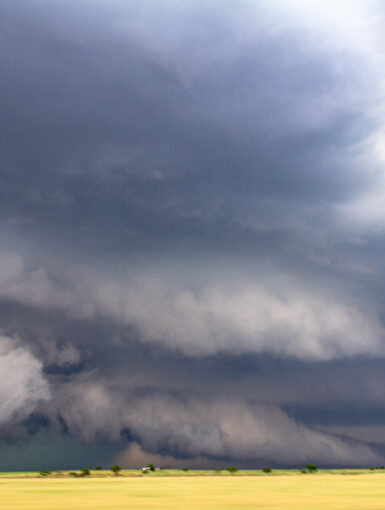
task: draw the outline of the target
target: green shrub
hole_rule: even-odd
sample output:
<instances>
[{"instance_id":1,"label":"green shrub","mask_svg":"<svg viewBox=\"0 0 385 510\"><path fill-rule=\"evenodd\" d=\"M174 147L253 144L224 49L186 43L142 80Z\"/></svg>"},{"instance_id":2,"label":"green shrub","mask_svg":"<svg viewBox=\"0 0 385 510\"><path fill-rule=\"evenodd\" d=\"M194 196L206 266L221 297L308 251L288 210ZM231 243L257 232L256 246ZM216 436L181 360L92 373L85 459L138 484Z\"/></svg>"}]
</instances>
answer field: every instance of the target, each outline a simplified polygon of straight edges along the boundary
<instances>
[{"instance_id":1,"label":"green shrub","mask_svg":"<svg viewBox=\"0 0 385 510\"><path fill-rule=\"evenodd\" d=\"M229 466L225 469L228 469L226 470L232 474L236 473L238 470L239 469L234 466Z\"/></svg>"},{"instance_id":2,"label":"green shrub","mask_svg":"<svg viewBox=\"0 0 385 510\"><path fill-rule=\"evenodd\" d=\"M39 473L41 476L47 476L52 474L51 471L44 470Z\"/></svg>"},{"instance_id":3,"label":"green shrub","mask_svg":"<svg viewBox=\"0 0 385 510\"><path fill-rule=\"evenodd\" d=\"M91 473L89 469L87 468L82 468L81 471L81 476L87 476L91 475Z\"/></svg>"},{"instance_id":4,"label":"green shrub","mask_svg":"<svg viewBox=\"0 0 385 510\"><path fill-rule=\"evenodd\" d=\"M114 476L118 476L118 475L122 468L118 465L116 464L112 466L111 465L110 470L116 475Z\"/></svg>"},{"instance_id":5,"label":"green shrub","mask_svg":"<svg viewBox=\"0 0 385 510\"><path fill-rule=\"evenodd\" d=\"M309 473L308 472L308 470L304 469L303 469L299 471L302 473L305 474Z\"/></svg>"},{"instance_id":6,"label":"green shrub","mask_svg":"<svg viewBox=\"0 0 385 510\"><path fill-rule=\"evenodd\" d=\"M318 467L316 465L312 464L307 464L306 466L309 472L314 472L318 471Z\"/></svg>"},{"instance_id":7,"label":"green shrub","mask_svg":"<svg viewBox=\"0 0 385 510\"><path fill-rule=\"evenodd\" d=\"M183 468L182 471L187 472L190 470L187 468Z\"/></svg>"},{"instance_id":8,"label":"green shrub","mask_svg":"<svg viewBox=\"0 0 385 510\"><path fill-rule=\"evenodd\" d=\"M70 476L78 477L79 475L79 473L72 471L70 472L69 473Z\"/></svg>"},{"instance_id":9,"label":"green shrub","mask_svg":"<svg viewBox=\"0 0 385 510\"><path fill-rule=\"evenodd\" d=\"M97 466L93 469L96 470L102 470L102 467L101 466Z\"/></svg>"},{"instance_id":10,"label":"green shrub","mask_svg":"<svg viewBox=\"0 0 385 510\"><path fill-rule=\"evenodd\" d=\"M268 467L265 468L264 469L263 467L262 472L267 473L271 473L272 471L272 469Z\"/></svg>"}]
</instances>

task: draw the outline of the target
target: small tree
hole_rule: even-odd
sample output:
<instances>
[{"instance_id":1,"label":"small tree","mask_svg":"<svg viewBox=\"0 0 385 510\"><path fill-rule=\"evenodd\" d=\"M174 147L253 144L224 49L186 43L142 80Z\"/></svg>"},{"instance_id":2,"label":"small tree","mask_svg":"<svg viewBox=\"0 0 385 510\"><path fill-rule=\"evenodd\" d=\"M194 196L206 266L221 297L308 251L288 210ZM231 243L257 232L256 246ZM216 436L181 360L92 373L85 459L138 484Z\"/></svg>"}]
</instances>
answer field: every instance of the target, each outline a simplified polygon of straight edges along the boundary
<instances>
[{"instance_id":1,"label":"small tree","mask_svg":"<svg viewBox=\"0 0 385 510\"><path fill-rule=\"evenodd\" d=\"M118 476L118 475L122 468L118 465L116 464L112 466L111 465L110 470L116 475L114 476Z\"/></svg>"},{"instance_id":2,"label":"small tree","mask_svg":"<svg viewBox=\"0 0 385 510\"><path fill-rule=\"evenodd\" d=\"M316 465L312 464L307 464L306 466L309 472L313 473L318 471L318 467Z\"/></svg>"},{"instance_id":3,"label":"small tree","mask_svg":"<svg viewBox=\"0 0 385 510\"><path fill-rule=\"evenodd\" d=\"M101 466L97 466L93 469L96 470L102 470L102 467Z\"/></svg>"},{"instance_id":4,"label":"small tree","mask_svg":"<svg viewBox=\"0 0 385 510\"><path fill-rule=\"evenodd\" d=\"M147 467L148 467L150 471L155 471L155 467L154 465L150 463L150 464L147 465Z\"/></svg>"},{"instance_id":5,"label":"small tree","mask_svg":"<svg viewBox=\"0 0 385 510\"><path fill-rule=\"evenodd\" d=\"M82 468L81 471L81 476L89 476L91 473L89 469L87 468Z\"/></svg>"},{"instance_id":6,"label":"small tree","mask_svg":"<svg viewBox=\"0 0 385 510\"><path fill-rule=\"evenodd\" d=\"M51 475L51 471L44 470L39 473L41 476L46 476Z\"/></svg>"},{"instance_id":7,"label":"small tree","mask_svg":"<svg viewBox=\"0 0 385 510\"><path fill-rule=\"evenodd\" d=\"M185 467L185 468L182 469L182 471L187 472L189 471L189 469Z\"/></svg>"},{"instance_id":8,"label":"small tree","mask_svg":"<svg viewBox=\"0 0 385 510\"><path fill-rule=\"evenodd\" d=\"M268 467L264 468L261 470L265 473L271 473L272 471L272 469Z\"/></svg>"},{"instance_id":9,"label":"small tree","mask_svg":"<svg viewBox=\"0 0 385 510\"><path fill-rule=\"evenodd\" d=\"M232 474L236 473L239 470L234 466L229 466L225 469L228 469L226 470Z\"/></svg>"}]
</instances>

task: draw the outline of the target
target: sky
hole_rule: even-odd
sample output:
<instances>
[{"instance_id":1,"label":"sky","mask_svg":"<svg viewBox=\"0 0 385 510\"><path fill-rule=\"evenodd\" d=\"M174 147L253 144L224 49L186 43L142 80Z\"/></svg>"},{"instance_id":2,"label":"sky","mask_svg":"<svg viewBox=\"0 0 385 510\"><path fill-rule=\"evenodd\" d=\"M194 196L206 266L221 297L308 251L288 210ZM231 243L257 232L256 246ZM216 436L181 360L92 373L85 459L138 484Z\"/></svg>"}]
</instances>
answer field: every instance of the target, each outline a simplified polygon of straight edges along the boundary
<instances>
[{"instance_id":1,"label":"sky","mask_svg":"<svg viewBox=\"0 0 385 510\"><path fill-rule=\"evenodd\" d=\"M385 123L385 11L382 1L332 0L184 0L1 0L0 11L0 470L61 469L116 463L133 468L152 462L164 466L199 468L232 465L246 468L315 465L365 467L385 464Z\"/></svg>"}]
</instances>

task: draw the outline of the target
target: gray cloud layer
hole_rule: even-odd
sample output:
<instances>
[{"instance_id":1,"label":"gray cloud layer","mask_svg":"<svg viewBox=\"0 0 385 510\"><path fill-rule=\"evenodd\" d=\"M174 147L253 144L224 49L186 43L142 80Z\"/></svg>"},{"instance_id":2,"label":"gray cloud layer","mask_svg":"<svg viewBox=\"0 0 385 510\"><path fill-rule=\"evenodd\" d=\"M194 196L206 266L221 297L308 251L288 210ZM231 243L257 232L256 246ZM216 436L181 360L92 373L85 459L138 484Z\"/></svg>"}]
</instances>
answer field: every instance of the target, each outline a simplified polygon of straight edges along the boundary
<instances>
[{"instance_id":1,"label":"gray cloud layer","mask_svg":"<svg viewBox=\"0 0 385 510\"><path fill-rule=\"evenodd\" d=\"M0 151L0 324L4 332L0 340L0 362L4 393L0 394L1 437L6 440L23 437L33 442L33 432L73 436L104 451L105 442L131 441L127 455L159 455L208 465L230 459L246 465L266 461L292 465L311 461L334 465L381 463L381 442L373 447L367 427L385 424L383 383L384 331L384 116L384 11L380 2L238 1L231 3L128 1L4 1L0 5L1 124Z\"/></svg>"},{"instance_id":2,"label":"gray cloud layer","mask_svg":"<svg viewBox=\"0 0 385 510\"><path fill-rule=\"evenodd\" d=\"M19 256L4 254L0 259L0 280L2 297L30 306L63 311L71 317L93 319L98 316L103 316L118 323L135 327L142 341L159 342L169 348L178 349L189 355L211 355L219 352L242 353L270 353L304 359L325 360L361 354L383 355L383 328L378 318L371 309L350 302L347 296L332 297L319 291L317 296L311 289L296 288L295 283L283 275L284 283L280 285L265 278L241 282L232 280L212 281L195 291L190 288L178 288L173 283L155 276L131 277L128 282L102 279L96 274L90 273L75 282L67 279L66 286L53 280L42 267L28 271Z\"/></svg>"}]
</instances>

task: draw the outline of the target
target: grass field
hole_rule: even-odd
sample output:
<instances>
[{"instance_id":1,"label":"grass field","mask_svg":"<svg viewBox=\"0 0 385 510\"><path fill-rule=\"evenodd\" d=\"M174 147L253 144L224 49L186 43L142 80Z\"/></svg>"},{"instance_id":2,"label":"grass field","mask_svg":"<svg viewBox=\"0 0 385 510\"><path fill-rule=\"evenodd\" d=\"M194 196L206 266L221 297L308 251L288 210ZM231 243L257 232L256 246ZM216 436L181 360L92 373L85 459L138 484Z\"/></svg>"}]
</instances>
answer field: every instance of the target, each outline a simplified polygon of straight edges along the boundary
<instances>
[{"instance_id":1,"label":"grass field","mask_svg":"<svg viewBox=\"0 0 385 510\"><path fill-rule=\"evenodd\" d=\"M310 475L303 475L297 472L281 472L274 475L249 475L245 474L210 476L197 472L189 472L189 475L175 476L169 471L167 476L152 474L145 476L103 476L103 472L96 477L90 477L73 479L64 475L44 478L30 477L26 474L8 474L0 475L0 510L81 510L190 509L200 510L213 509L296 509L303 510L307 509L356 510L385 509L385 472L362 472L358 471L324 472Z\"/></svg>"}]
</instances>

